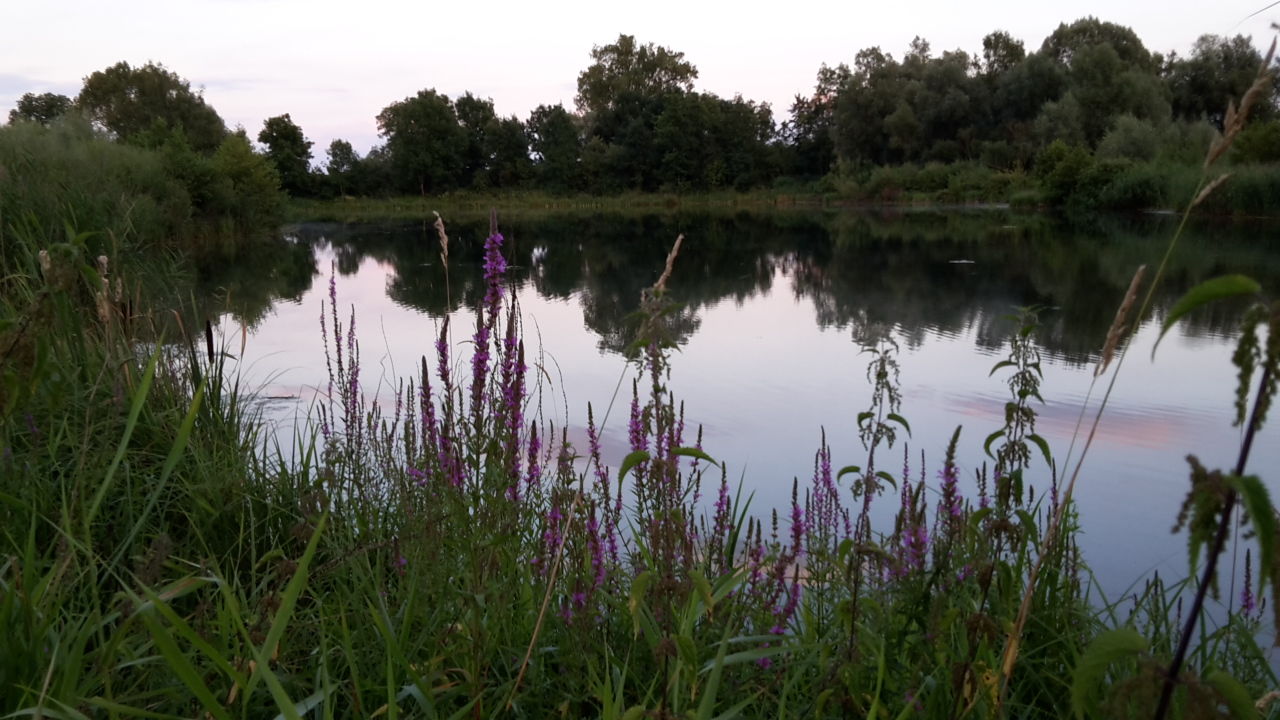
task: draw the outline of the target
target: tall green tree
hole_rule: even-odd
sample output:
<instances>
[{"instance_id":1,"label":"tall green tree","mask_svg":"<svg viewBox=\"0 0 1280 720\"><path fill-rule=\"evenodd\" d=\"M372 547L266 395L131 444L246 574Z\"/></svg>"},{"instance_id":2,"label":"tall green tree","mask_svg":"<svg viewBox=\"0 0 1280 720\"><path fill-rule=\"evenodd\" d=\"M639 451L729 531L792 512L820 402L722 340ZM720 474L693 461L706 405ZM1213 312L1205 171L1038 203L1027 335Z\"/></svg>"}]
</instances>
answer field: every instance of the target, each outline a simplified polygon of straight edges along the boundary
<instances>
[{"instance_id":1,"label":"tall green tree","mask_svg":"<svg viewBox=\"0 0 1280 720\"><path fill-rule=\"evenodd\" d=\"M397 190L425 195L449 190L459 187L463 179L467 133L460 124L453 104L447 96L438 93L433 89L425 89L412 96L383 108L377 118L380 135L386 139L386 151L389 157L392 182Z\"/></svg>"},{"instance_id":2,"label":"tall green tree","mask_svg":"<svg viewBox=\"0 0 1280 720\"><path fill-rule=\"evenodd\" d=\"M41 94L25 93L17 102L15 108L10 111L8 118L10 123L21 121L35 122L46 126L72 109L72 102L70 98L64 95L46 92Z\"/></svg>"},{"instance_id":3,"label":"tall green tree","mask_svg":"<svg viewBox=\"0 0 1280 720\"><path fill-rule=\"evenodd\" d=\"M566 192L583 189L583 177L580 165L583 151L583 141L578 121L561 104L552 106L541 105L532 112L526 126L538 184L554 192Z\"/></svg>"},{"instance_id":4,"label":"tall green tree","mask_svg":"<svg viewBox=\"0 0 1280 720\"><path fill-rule=\"evenodd\" d=\"M292 121L291 116L287 113L267 119L257 137L258 141L266 147L266 156L275 168L280 178L281 187L290 195L300 196L311 192L310 163L312 159L312 142L306 138L301 128Z\"/></svg>"},{"instance_id":5,"label":"tall green tree","mask_svg":"<svg viewBox=\"0 0 1280 720\"><path fill-rule=\"evenodd\" d=\"M485 186L489 184L489 172L492 161L490 133L494 131L497 118L492 99L476 97L469 91L455 101L454 106L458 121L465 134L465 142L462 153L462 175L459 182L464 186Z\"/></svg>"},{"instance_id":6,"label":"tall green tree","mask_svg":"<svg viewBox=\"0 0 1280 720\"><path fill-rule=\"evenodd\" d=\"M1099 20L1089 15L1068 25L1062 22L1043 43L1040 52L1059 63L1069 67L1074 65L1077 54L1083 49L1099 45L1109 45L1115 52L1118 60L1125 66L1135 66L1150 71L1155 71L1155 58L1131 28Z\"/></svg>"},{"instance_id":7,"label":"tall green tree","mask_svg":"<svg viewBox=\"0 0 1280 720\"><path fill-rule=\"evenodd\" d=\"M354 180L361 160L359 155L348 141L340 139L335 139L330 144L327 150L327 157L326 174L340 195L345 195L353 189Z\"/></svg>"},{"instance_id":8,"label":"tall green tree","mask_svg":"<svg viewBox=\"0 0 1280 720\"><path fill-rule=\"evenodd\" d=\"M807 97L796 94L790 110L791 119L783 124L781 135L788 148L789 154L787 165L788 172L801 176L815 177L825 175L833 168L835 160L834 130L836 102L841 88L850 81L851 71L847 65L840 64L833 68L824 63L818 71L813 94Z\"/></svg>"},{"instance_id":9,"label":"tall green tree","mask_svg":"<svg viewBox=\"0 0 1280 720\"><path fill-rule=\"evenodd\" d=\"M273 231L279 223L283 202L279 176L272 165L265 157L254 152L246 132L240 130L227 136L212 156L212 166L220 181L226 184L229 191L222 199L224 212L232 218L237 228L245 235L263 234Z\"/></svg>"},{"instance_id":10,"label":"tall green tree","mask_svg":"<svg viewBox=\"0 0 1280 720\"><path fill-rule=\"evenodd\" d=\"M514 188L524 185L533 176L533 163L530 155L529 140L524 124L517 118L513 116L493 119L486 134L486 153L488 160L488 186L498 188Z\"/></svg>"},{"instance_id":11,"label":"tall green tree","mask_svg":"<svg viewBox=\"0 0 1280 720\"><path fill-rule=\"evenodd\" d=\"M983 51L982 72L988 76L1000 76L1008 72L1015 66L1023 61L1026 56L1025 48L1022 42L1014 38L1006 31L994 31L983 38Z\"/></svg>"},{"instance_id":12,"label":"tall green tree","mask_svg":"<svg viewBox=\"0 0 1280 720\"><path fill-rule=\"evenodd\" d=\"M123 141L153 142L175 131L181 131L195 150L208 154L218 149L227 134L225 124L215 110L206 103L200 92L191 90L188 82L162 65L150 62L134 69L125 61L87 76L75 103L91 120Z\"/></svg>"},{"instance_id":13,"label":"tall green tree","mask_svg":"<svg viewBox=\"0 0 1280 720\"><path fill-rule=\"evenodd\" d=\"M1247 36L1237 35L1230 39L1215 35L1202 35L1194 45L1190 56L1186 58L1170 57L1164 68L1164 76L1171 94L1172 111L1175 117L1188 120L1207 119L1221 130L1226 106L1230 100L1240 98L1253 82L1263 58ZM1255 105L1250 117L1256 121L1265 121L1276 116L1277 79L1264 101Z\"/></svg>"},{"instance_id":14,"label":"tall green tree","mask_svg":"<svg viewBox=\"0 0 1280 720\"><path fill-rule=\"evenodd\" d=\"M591 52L592 64L578 76L576 101L580 111L589 114L598 113L615 108L620 98L629 95L644 98L650 98L666 94L691 91L698 73L695 67L684 59L684 54L650 43L639 45L634 36L621 34L615 42L602 46L595 46Z\"/></svg>"}]
</instances>

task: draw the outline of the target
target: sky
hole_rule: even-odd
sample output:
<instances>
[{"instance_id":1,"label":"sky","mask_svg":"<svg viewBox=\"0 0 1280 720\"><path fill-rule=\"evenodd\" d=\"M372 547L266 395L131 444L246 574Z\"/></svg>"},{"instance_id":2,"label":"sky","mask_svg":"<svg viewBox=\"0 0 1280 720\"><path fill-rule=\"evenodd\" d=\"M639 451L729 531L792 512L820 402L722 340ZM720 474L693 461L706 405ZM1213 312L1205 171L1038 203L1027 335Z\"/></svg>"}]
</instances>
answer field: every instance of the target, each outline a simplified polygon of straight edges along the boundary
<instances>
[{"instance_id":1,"label":"sky","mask_svg":"<svg viewBox=\"0 0 1280 720\"><path fill-rule=\"evenodd\" d=\"M455 98L467 91L492 99L499 114L525 117L539 104L563 103L572 110L577 75L590 64L591 47L610 43L623 33L682 52L699 70L697 90L771 103L777 121L784 120L796 93L810 93L819 65L851 62L858 49L877 45L899 58L914 36L926 38L935 52L957 48L980 54L982 36L1003 29L1034 50L1058 24L1090 15L1133 28L1150 50L1186 54L1199 34L1250 35L1263 50L1274 34L1269 25L1280 20L1280 4L1265 10L1272 0L1059 1L1001 0L885 2L814 0L711 2L665 0L625 3L579 0L531 2L266 0L0 0L0 118L5 118L23 92L56 92L75 96L85 76L123 60L136 65L155 60L190 81L231 127L242 126L255 138L266 118L287 112L313 142L317 162L333 138L348 139L362 155L378 141L375 117L383 107L430 87Z\"/></svg>"}]
</instances>

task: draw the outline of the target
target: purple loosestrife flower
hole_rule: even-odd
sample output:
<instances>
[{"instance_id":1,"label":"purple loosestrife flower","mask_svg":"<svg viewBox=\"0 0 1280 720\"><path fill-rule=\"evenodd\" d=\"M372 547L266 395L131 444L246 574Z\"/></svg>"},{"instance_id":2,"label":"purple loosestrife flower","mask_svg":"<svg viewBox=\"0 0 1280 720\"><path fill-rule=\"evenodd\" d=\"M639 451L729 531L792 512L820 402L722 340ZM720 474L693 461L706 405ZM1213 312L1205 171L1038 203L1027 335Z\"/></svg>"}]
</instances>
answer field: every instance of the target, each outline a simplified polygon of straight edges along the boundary
<instances>
[{"instance_id":1,"label":"purple loosestrife flower","mask_svg":"<svg viewBox=\"0 0 1280 720\"><path fill-rule=\"evenodd\" d=\"M528 467L525 481L527 493L533 495L540 488L541 472L540 458L541 448L540 440L535 423L530 423L530 435L528 443Z\"/></svg>"},{"instance_id":2,"label":"purple loosestrife flower","mask_svg":"<svg viewBox=\"0 0 1280 720\"><path fill-rule=\"evenodd\" d=\"M443 400L448 401L452 393L452 388L450 374L450 350L448 340L449 319L447 315L442 322L440 333L435 344L437 359L437 370L442 386L441 396Z\"/></svg>"},{"instance_id":3,"label":"purple loosestrife flower","mask_svg":"<svg viewBox=\"0 0 1280 720\"><path fill-rule=\"evenodd\" d=\"M648 433L638 396L638 389L633 381L633 396L630 409L628 436L631 452L647 450L648 446L647 435Z\"/></svg>"},{"instance_id":4,"label":"purple loosestrife flower","mask_svg":"<svg viewBox=\"0 0 1280 720\"><path fill-rule=\"evenodd\" d=\"M591 563L593 571L592 592L601 587L605 579L606 567L603 548L600 536L600 528L594 507L589 514L587 526L588 538L591 554Z\"/></svg>"},{"instance_id":5,"label":"purple loosestrife flower","mask_svg":"<svg viewBox=\"0 0 1280 720\"><path fill-rule=\"evenodd\" d=\"M607 469L601 461L601 446L599 432L595 426L592 406L588 402L588 424L587 428L589 461L594 465L594 473L599 487L606 501L610 497L609 488L609 477Z\"/></svg>"},{"instance_id":6,"label":"purple loosestrife flower","mask_svg":"<svg viewBox=\"0 0 1280 720\"><path fill-rule=\"evenodd\" d=\"M472 411L478 421L483 410L484 391L489 368L490 354L489 346L490 336L490 329L483 321L482 312L477 317L476 331L473 336L474 352L472 358L472 371L471 404Z\"/></svg>"},{"instance_id":7,"label":"purple loosestrife flower","mask_svg":"<svg viewBox=\"0 0 1280 720\"><path fill-rule=\"evenodd\" d=\"M501 233L495 233L486 240L484 247L484 278L488 288L485 298L485 304L491 308L496 308L502 298L502 292L501 279L507 268L507 264L501 248L504 239Z\"/></svg>"},{"instance_id":8,"label":"purple loosestrife flower","mask_svg":"<svg viewBox=\"0 0 1280 720\"><path fill-rule=\"evenodd\" d=\"M793 482L791 521L791 546L792 552L797 558L803 554L804 540L808 533L808 528L805 521L805 514L798 501L798 484Z\"/></svg>"},{"instance_id":9,"label":"purple loosestrife flower","mask_svg":"<svg viewBox=\"0 0 1280 720\"><path fill-rule=\"evenodd\" d=\"M938 509L940 517L946 516L954 520L959 518L962 513L962 500L958 488L958 471L954 463L947 463L940 472L942 499Z\"/></svg>"},{"instance_id":10,"label":"purple loosestrife flower","mask_svg":"<svg viewBox=\"0 0 1280 720\"><path fill-rule=\"evenodd\" d=\"M715 506L713 539L718 550L726 546L732 520L730 504L729 490L726 476L723 473Z\"/></svg>"},{"instance_id":11,"label":"purple loosestrife flower","mask_svg":"<svg viewBox=\"0 0 1280 720\"><path fill-rule=\"evenodd\" d=\"M1252 575L1251 549L1247 549L1243 584L1240 601L1240 610L1241 614L1247 617L1252 615L1256 607L1256 603L1252 587L1253 580Z\"/></svg>"},{"instance_id":12,"label":"purple loosestrife flower","mask_svg":"<svg viewBox=\"0 0 1280 720\"><path fill-rule=\"evenodd\" d=\"M908 530L905 540L905 555L904 560L907 571L919 571L924 569L929 545L929 538L928 531L924 523L920 523Z\"/></svg>"},{"instance_id":13,"label":"purple loosestrife flower","mask_svg":"<svg viewBox=\"0 0 1280 720\"><path fill-rule=\"evenodd\" d=\"M423 435L423 448L437 450L439 446L439 430L430 381L430 375L425 357L422 361L421 382L419 394L421 428Z\"/></svg>"},{"instance_id":14,"label":"purple loosestrife flower","mask_svg":"<svg viewBox=\"0 0 1280 720\"><path fill-rule=\"evenodd\" d=\"M413 466L408 466L407 471L408 475L416 480L418 485L421 486L425 485L427 481L427 474L423 471Z\"/></svg>"}]
</instances>

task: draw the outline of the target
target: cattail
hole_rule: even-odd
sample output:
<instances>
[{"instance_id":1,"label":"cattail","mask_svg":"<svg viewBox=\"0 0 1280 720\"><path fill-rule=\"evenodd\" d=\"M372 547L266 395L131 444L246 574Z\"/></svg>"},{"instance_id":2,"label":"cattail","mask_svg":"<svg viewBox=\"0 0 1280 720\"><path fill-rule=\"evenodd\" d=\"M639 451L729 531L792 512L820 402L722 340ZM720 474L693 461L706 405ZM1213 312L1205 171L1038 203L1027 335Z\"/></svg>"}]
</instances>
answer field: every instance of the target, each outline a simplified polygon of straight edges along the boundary
<instances>
[{"instance_id":1,"label":"cattail","mask_svg":"<svg viewBox=\"0 0 1280 720\"><path fill-rule=\"evenodd\" d=\"M1105 372L1112 360L1117 347L1123 336L1126 321L1136 299L1138 291L1145 273L1146 265L1141 265L1135 273L1111 326L1108 331L1099 362L1095 369L1094 376L1099 377Z\"/></svg>"}]
</instances>

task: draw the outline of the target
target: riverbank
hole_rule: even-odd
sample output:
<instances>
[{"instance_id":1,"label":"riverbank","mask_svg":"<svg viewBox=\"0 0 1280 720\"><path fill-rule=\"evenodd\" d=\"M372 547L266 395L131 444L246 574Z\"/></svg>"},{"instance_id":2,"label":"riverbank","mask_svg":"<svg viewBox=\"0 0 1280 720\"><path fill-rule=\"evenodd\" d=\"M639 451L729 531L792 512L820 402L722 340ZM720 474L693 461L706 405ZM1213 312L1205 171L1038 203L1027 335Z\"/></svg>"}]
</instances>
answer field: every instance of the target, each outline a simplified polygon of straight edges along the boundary
<instances>
[{"instance_id":1,"label":"riverbank","mask_svg":"<svg viewBox=\"0 0 1280 720\"><path fill-rule=\"evenodd\" d=\"M354 222L395 219L414 220L434 217L433 213L473 216L495 210L505 216L542 214L572 211L626 213L690 210L835 210L855 208L965 208L1008 207L1023 211L1058 211L1076 215L1104 212L1180 212L1200 178L1200 166L1092 160L1092 156L1065 151L1058 157L1047 158L1034 173L1001 172L968 163L915 165L876 168L849 179L828 178L823 180L744 192L587 194L559 195L530 190L493 193L462 191L431 197L342 197L330 199L292 199L284 212L289 221ZM1280 214L1280 167L1252 165L1229 169L1233 179L1196 207L1196 214L1240 218L1274 217Z\"/></svg>"},{"instance_id":2,"label":"riverbank","mask_svg":"<svg viewBox=\"0 0 1280 720\"><path fill-rule=\"evenodd\" d=\"M957 491L954 442L876 469L873 448L891 452L891 434L911 432L894 404L892 384L876 384L870 401L866 462L836 470L825 442L779 518L758 510L705 452L666 383L681 367L660 348L669 311L651 291L638 336L648 374L630 392L628 452L615 466L603 456L599 412L573 407L586 436L570 442L536 399L559 393L510 314L505 242L495 235L485 245L474 320L422 340L424 360L391 401L376 404L352 325L365 319L347 306L343 279L333 275L320 313L330 387L299 436L260 443L263 428L229 361L244 351L206 327L185 326L151 355L96 269L58 257L42 268L38 241L11 246L23 270L5 296L6 346L24 349L4 359L0 526L5 527L0 600L0 701L35 714L67 708L125 716L139 711L220 717L407 714L621 716L819 716L875 715L947 717L964 705L976 716L1067 716L1096 708L1116 676L1083 669L1118 627L1129 649L1113 672L1141 684L1140 663L1159 662L1177 633L1171 587L1152 584L1136 603L1093 608L1087 568L1075 548L1071 505L1062 505L1032 438L987 443L1009 472L983 476L977 495ZM1260 621L1250 609L1200 642L1195 666L1225 668L1256 698L1275 683L1252 636ZM1008 685L997 671L1029 584L1035 598ZM1028 372L1035 347L1024 342L1002 373ZM1055 506L1064 508L1068 531L1055 546L1047 545ZM867 507L892 506L893 523L872 527ZM895 362L886 343L871 355L872 366Z\"/></svg>"}]
</instances>

